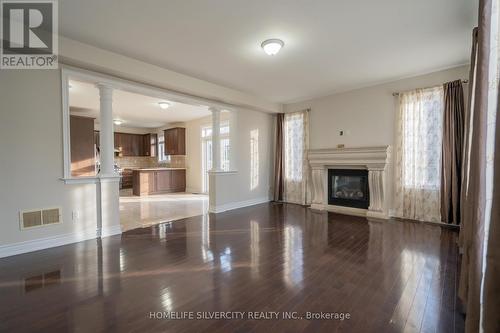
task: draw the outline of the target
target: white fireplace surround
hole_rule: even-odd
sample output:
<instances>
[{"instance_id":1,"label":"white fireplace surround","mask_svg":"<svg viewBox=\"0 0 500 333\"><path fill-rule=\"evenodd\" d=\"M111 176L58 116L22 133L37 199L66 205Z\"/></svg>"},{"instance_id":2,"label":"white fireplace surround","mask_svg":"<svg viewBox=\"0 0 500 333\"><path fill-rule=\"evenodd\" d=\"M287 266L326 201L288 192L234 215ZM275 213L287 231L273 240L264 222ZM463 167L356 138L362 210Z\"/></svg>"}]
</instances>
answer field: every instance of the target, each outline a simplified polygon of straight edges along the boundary
<instances>
[{"instance_id":1,"label":"white fireplace surround","mask_svg":"<svg viewBox=\"0 0 500 333\"><path fill-rule=\"evenodd\" d=\"M391 151L391 146L378 146L374 147L342 148L308 150L308 160L311 167L311 172L312 176L311 187L312 201L311 208L318 210L326 210L345 214L387 219L389 206L387 199L387 167L389 163ZM369 191L370 197L370 204L368 209L353 208L328 204L328 169L364 169L368 170Z\"/></svg>"}]
</instances>

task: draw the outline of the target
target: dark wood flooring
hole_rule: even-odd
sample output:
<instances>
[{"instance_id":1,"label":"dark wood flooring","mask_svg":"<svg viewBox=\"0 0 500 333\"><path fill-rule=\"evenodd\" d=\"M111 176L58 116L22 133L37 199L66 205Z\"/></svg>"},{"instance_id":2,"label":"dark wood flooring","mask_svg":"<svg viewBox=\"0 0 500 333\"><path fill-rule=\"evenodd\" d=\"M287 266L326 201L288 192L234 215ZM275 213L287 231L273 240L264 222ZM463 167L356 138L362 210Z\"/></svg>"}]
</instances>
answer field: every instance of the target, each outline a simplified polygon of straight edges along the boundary
<instances>
[{"instance_id":1,"label":"dark wood flooring","mask_svg":"<svg viewBox=\"0 0 500 333\"><path fill-rule=\"evenodd\" d=\"M195 217L147 228L134 230L98 241L94 240L7 258L0 259L0 332L13 332L264 332L463 332L463 318L457 310L457 232L432 225L397 221L370 221L364 218L315 212L299 206L270 203L236 210L220 214ZM245 319L197 320L160 318L166 313L192 312L195 317L202 311L244 311ZM330 319L308 320L304 318L307 312L348 313L351 319L337 320ZM279 312L280 319L247 319L250 312ZM296 313L299 319L282 319L283 312Z\"/></svg>"}]
</instances>

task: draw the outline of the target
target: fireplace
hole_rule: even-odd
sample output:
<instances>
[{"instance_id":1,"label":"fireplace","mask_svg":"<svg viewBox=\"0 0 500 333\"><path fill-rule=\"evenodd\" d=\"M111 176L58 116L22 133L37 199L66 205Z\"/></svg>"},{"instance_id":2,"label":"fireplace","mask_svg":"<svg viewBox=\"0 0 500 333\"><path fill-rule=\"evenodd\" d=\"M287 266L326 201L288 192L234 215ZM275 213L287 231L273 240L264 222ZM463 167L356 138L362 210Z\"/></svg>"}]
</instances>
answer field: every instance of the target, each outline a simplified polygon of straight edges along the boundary
<instances>
[{"instance_id":1,"label":"fireplace","mask_svg":"<svg viewBox=\"0 0 500 333\"><path fill-rule=\"evenodd\" d=\"M350 207L368 209L369 203L368 170L352 169L328 169L328 204L333 205Z\"/></svg>"}]
</instances>

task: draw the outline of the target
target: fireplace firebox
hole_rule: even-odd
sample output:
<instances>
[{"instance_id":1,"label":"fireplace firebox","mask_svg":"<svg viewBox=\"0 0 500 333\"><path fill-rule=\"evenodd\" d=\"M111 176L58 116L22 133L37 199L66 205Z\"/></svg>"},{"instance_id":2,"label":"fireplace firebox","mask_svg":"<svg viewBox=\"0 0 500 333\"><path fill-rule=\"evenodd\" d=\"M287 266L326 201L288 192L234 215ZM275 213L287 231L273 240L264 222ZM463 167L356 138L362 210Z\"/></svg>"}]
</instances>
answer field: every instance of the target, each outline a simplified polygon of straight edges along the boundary
<instances>
[{"instance_id":1,"label":"fireplace firebox","mask_svg":"<svg viewBox=\"0 0 500 333\"><path fill-rule=\"evenodd\" d=\"M328 169L328 202L330 205L334 205L368 209L369 203L368 170L354 169Z\"/></svg>"}]
</instances>

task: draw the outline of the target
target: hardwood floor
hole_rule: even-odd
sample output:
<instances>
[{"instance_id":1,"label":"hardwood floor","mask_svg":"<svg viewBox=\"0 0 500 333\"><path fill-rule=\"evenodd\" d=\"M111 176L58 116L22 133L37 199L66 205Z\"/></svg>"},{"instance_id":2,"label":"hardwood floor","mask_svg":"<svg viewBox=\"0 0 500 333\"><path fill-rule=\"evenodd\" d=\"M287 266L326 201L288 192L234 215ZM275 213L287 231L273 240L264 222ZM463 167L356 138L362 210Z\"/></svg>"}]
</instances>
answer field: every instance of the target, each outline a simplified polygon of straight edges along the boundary
<instances>
[{"instance_id":1,"label":"hardwood floor","mask_svg":"<svg viewBox=\"0 0 500 333\"><path fill-rule=\"evenodd\" d=\"M270 203L249 207L215 215L200 216L126 232L122 235L55 248L0 260L0 332L30 331L125 332L263 332L463 332L463 317L457 312L457 263L456 232L431 225L396 221L369 221L364 218L314 212L299 206ZM165 313L193 312L195 317L202 311L243 311L246 319L216 320L161 319ZM351 319L337 320L282 319L283 312L296 312L303 317L309 312L341 312L349 315ZM277 312L281 319L248 319L250 311Z\"/></svg>"}]
</instances>

